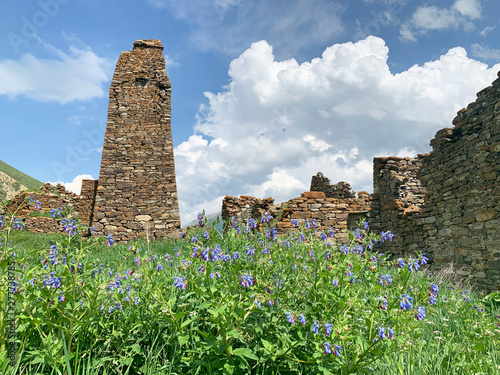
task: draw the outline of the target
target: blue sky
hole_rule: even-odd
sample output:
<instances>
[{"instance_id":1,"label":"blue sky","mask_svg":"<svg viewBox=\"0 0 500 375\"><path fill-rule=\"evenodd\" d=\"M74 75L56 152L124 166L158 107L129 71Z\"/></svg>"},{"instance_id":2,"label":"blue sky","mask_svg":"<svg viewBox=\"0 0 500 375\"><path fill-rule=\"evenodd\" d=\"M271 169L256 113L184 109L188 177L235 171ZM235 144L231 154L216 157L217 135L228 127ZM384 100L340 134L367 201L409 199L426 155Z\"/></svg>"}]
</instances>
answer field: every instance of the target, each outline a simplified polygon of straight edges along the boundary
<instances>
[{"instance_id":1,"label":"blue sky","mask_svg":"<svg viewBox=\"0 0 500 375\"><path fill-rule=\"evenodd\" d=\"M321 0L44 0L6 2L0 15L0 159L41 181L62 182L77 192L82 177L98 178L111 77L120 52L130 50L135 39L160 39L165 47L166 68L172 85L172 128L182 223L187 224L202 208L209 212L220 210L223 195L247 194L284 201L308 190L311 176L321 171L334 182L349 181L355 191L372 190L372 160L374 156L409 156L430 151L429 142L439 128L448 127L457 111L475 99L475 93L490 84L500 70L500 3L496 0L411 1L407 0L361 0L343 1Z\"/></svg>"}]
</instances>

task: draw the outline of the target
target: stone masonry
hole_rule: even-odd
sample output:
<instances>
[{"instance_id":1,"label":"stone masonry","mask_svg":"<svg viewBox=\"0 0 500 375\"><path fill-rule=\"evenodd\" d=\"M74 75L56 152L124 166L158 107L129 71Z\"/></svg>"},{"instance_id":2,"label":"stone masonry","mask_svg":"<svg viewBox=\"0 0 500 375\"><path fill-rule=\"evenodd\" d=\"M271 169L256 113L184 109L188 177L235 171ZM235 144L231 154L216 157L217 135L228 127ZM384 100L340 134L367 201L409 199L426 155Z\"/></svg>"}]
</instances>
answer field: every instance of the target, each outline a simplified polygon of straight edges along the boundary
<instances>
[{"instance_id":1,"label":"stone masonry","mask_svg":"<svg viewBox=\"0 0 500 375\"><path fill-rule=\"evenodd\" d=\"M116 240L124 241L143 236L154 238L164 238L177 233L180 227L171 127L171 86L166 72L162 43L158 40L137 40L133 45L133 51L122 52L118 61L109 92L109 101L108 116L99 179L96 185L95 201L89 203L94 205L91 221L98 234L105 235L112 234ZM92 198L92 189L85 189L85 194Z\"/></svg>"},{"instance_id":2,"label":"stone masonry","mask_svg":"<svg viewBox=\"0 0 500 375\"><path fill-rule=\"evenodd\" d=\"M315 191L324 192L327 198L355 198L356 196L355 192L352 191L349 183L343 181L336 184L332 184L329 178L323 176L322 172L318 172L316 176L313 176L311 182L310 191Z\"/></svg>"}]
</instances>

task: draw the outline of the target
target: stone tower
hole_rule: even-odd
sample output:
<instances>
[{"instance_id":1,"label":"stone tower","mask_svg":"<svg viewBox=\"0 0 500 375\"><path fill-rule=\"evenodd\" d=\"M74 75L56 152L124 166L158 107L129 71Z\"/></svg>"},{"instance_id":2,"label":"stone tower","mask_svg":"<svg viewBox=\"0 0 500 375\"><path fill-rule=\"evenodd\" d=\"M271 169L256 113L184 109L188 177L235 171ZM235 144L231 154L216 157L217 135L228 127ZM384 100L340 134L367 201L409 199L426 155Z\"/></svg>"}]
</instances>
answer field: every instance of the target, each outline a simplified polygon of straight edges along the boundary
<instances>
[{"instance_id":1,"label":"stone tower","mask_svg":"<svg viewBox=\"0 0 500 375\"><path fill-rule=\"evenodd\" d=\"M138 40L134 42L132 51L122 52L117 63L110 89L108 114L99 179L96 185L93 215L90 219L98 234L105 235L113 234L114 238L122 241L147 235L151 238L165 238L177 233L180 227L171 127L171 86L166 72L161 40Z\"/></svg>"}]
</instances>

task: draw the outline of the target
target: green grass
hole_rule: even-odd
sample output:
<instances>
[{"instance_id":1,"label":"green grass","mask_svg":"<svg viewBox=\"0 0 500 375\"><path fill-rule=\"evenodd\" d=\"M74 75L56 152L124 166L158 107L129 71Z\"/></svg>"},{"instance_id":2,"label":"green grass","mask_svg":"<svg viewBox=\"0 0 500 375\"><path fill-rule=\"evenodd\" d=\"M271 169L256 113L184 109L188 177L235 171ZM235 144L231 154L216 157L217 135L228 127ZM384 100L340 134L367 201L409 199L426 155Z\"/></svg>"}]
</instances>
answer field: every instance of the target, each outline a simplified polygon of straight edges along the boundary
<instances>
[{"instance_id":1,"label":"green grass","mask_svg":"<svg viewBox=\"0 0 500 375\"><path fill-rule=\"evenodd\" d=\"M19 183L25 186L29 189L36 189L40 188L43 184L42 182L33 178L11 166L0 160L0 170L8 175Z\"/></svg>"},{"instance_id":2,"label":"green grass","mask_svg":"<svg viewBox=\"0 0 500 375\"><path fill-rule=\"evenodd\" d=\"M183 241L139 241L109 246L99 239L83 240L77 236L37 234L13 230L0 258L16 251L18 283L17 303L18 373L27 374L351 374L500 374L500 309L494 298L488 299L446 273L430 276L423 266L419 272L397 267L399 262L369 251L367 244L378 237L367 232L362 242L352 236L348 249L327 246L313 230L299 229L288 237L275 237L268 228L261 232L230 229L221 237L207 222L203 228L189 228ZM6 274L4 261L1 268L2 288L0 297L6 309ZM408 293L413 299L413 308L401 310L399 297ZM0 374L7 374L10 370L5 349L0 354ZM341 355L325 354L325 342L342 347ZM379 327L395 329L394 339L379 338ZM41 284L52 276L59 277L61 285L54 289ZM439 285L436 304L429 303L431 284ZM175 284L174 277L186 277L185 289ZM425 318L417 320L416 315L418 307L425 307ZM247 286L242 285L246 274L251 275L255 283ZM391 275L392 283L380 283L382 275ZM0 338L5 341L7 326L2 324ZM354 252L360 243L364 248L363 256ZM50 255L50 242L57 245L57 251ZM81 272L75 273L70 269L81 263ZM319 322L319 333L314 333L313 322ZM326 334L327 324L332 324L332 334ZM416 261L416 257L404 260L407 265ZM285 314L290 314L296 319L292 324ZM303 233L306 240L300 241L298 231ZM387 301L386 309L381 308L385 297ZM52 255L59 261L52 266ZM305 324L300 323L301 313L305 318ZM230 254L229 260L218 257Z\"/></svg>"}]
</instances>

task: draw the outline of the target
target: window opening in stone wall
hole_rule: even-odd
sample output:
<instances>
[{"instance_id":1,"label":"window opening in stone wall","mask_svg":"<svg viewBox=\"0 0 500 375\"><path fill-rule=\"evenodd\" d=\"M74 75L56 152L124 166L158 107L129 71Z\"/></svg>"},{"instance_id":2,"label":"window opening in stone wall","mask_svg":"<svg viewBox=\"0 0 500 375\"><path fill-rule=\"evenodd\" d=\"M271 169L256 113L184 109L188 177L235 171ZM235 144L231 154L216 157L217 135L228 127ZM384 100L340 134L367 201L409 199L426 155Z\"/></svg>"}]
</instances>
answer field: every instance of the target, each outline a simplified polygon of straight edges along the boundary
<instances>
[{"instance_id":1,"label":"window opening in stone wall","mask_svg":"<svg viewBox=\"0 0 500 375\"><path fill-rule=\"evenodd\" d=\"M147 85L148 81L149 80L143 77L139 77L135 79L135 86L144 87Z\"/></svg>"}]
</instances>

